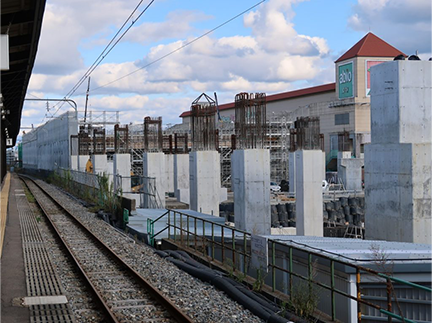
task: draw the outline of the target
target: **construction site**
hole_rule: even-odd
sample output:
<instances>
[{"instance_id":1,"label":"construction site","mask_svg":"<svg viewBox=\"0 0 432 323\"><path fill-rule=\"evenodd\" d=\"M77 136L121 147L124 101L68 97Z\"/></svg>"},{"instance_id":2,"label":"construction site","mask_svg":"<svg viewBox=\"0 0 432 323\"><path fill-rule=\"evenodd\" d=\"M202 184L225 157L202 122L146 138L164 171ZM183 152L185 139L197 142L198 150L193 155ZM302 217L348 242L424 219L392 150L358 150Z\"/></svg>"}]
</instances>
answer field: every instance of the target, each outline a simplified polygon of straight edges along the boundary
<instances>
[{"instance_id":1,"label":"construction site","mask_svg":"<svg viewBox=\"0 0 432 323\"><path fill-rule=\"evenodd\" d=\"M54 317L63 322L139 322L156 320L186 322L413 322L422 323L431 322L432 156L431 61L422 61L415 55L408 56L369 32L335 62L336 82L281 93L239 92L227 103L219 104L216 94L202 93L193 99L178 124L168 125L157 115L137 115L135 124L122 122L119 112L81 111L76 107L23 134L15 153L8 153L9 167L2 186L2 288L2 303L6 317L14 317L19 311L21 321L44 322ZM219 299L218 292L230 300Z\"/></svg>"}]
</instances>

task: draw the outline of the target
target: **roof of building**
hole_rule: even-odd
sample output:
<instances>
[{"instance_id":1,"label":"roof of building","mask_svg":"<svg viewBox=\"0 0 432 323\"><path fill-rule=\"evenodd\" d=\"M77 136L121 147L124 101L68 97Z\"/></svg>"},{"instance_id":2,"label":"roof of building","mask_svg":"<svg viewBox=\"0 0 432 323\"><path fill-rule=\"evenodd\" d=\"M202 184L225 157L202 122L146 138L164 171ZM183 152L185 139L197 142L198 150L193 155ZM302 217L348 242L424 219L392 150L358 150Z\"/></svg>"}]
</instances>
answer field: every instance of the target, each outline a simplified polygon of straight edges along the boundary
<instances>
[{"instance_id":1,"label":"roof of building","mask_svg":"<svg viewBox=\"0 0 432 323\"><path fill-rule=\"evenodd\" d=\"M405 56L405 54L370 32L359 41L339 58L335 62L335 63L359 56L364 57L395 57L401 54Z\"/></svg>"},{"instance_id":2,"label":"roof of building","mask_svg":"<svg viewBox=\"0 0 432 323\"><path fill-rule=\"evenodd\" d=\"M270 95L266 97L266 102L270 102L288 99L295 98L308 95L319 94L327 92L335 91L335 83L331 83L308 88L291 91ZM230 103L219 105L219 110L231 109L235 107L235 102L230 102ZM188 117L191 115L191 111L184 111L179 117Z\"/></svg>"}]
</instances>

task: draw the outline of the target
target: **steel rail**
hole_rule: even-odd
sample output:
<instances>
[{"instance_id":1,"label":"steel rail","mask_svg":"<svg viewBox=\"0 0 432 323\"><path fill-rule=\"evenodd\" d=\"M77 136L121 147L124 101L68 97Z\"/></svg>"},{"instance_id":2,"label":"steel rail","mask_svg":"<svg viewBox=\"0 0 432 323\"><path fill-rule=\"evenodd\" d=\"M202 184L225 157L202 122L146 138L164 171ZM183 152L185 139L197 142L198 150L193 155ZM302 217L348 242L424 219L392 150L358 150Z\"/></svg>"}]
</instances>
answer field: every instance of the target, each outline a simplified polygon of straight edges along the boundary
<instances>
[{"instance_id":1,"label":"steel rail","mask_svg":"<svg viewBox=\"0 0 432 323\"><path fill-rule=\"evenodd\" d=\"M167 298L154 287L143 277L135 270L121 259L116 253L97 237L78 219L65 208L42 187L31 178L26 176L25 177L31 181L59 207L76 223L87 233L119 264L127 269L127 270L144 289L158 302L167 310L176 321L181 322L191 323L194 321L189 317L170 300ZM97 295L99 300L104 303L104 309L109 310L109 317L112 318L112 322L118 322L118 321L105 302L102 297L97 291L85 273L83 268L80 266L78 261L73 255L72 250L70 250L67 244L63 239L57 229L55 229L66 248L71 255L80 270L90 285ZM55 228L55 225L50 221L51 225ZM44 208L38 203L41 208L45 212Z\"/></svg>"}]
</instances>

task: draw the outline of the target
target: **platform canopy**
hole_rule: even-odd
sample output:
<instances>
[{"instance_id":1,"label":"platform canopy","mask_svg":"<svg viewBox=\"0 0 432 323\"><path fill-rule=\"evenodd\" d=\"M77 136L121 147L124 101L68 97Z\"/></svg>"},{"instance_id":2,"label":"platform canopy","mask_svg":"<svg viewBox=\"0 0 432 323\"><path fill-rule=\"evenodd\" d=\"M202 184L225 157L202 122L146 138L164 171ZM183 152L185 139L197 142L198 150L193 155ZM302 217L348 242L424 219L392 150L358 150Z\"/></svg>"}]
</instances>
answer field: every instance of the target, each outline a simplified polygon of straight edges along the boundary
<instances>
[{"instance_id":1,"label":"platform canopy","mask_svg":"<svg viewBox=\"0 0 432 323\"><path fill-rule=\"evenodd\" d=\"M2 48L2 65L1 76L1 86L0 90L3 97L3 108L5 111L5 119L1 120L2 141L5 141L6 136L12 139L14 145L20 128L21 116L24 100L35 60L41 29L42 21L46 0L1 0L1 22ZM3 44L8 44L9 50L4 52L8 55L8 61L4 54L3 49L8 48Z\"/></svg>"}]
</instances>

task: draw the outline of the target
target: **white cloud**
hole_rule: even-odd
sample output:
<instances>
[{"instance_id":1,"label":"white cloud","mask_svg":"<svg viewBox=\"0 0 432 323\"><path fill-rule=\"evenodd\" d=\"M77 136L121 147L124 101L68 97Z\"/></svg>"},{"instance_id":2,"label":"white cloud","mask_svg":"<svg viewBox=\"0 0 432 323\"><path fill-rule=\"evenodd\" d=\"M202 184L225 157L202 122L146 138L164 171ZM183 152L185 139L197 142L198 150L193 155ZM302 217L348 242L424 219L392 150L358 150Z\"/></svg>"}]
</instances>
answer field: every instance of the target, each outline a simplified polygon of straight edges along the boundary
<instances>
[{"instance_id":1,"label":"white cloud","mask_svg":"<svg viewBox=\"0 0 432 323\"><path fill-rule=\"evenodd\" d=\"M146 23L131 29L124 41L142 44L163 40L165 44L154 44L146 54L137 52L136 60L119 63L102 63L91 75L90 109L99 110L122 111L122 122L133 122L146 116L162 116L165 122L179 122L178 115L190 108L190 103L202 92L212 93L217 90L220 104L233 100L236 93L244 91L274 93L293 89L293 82L301 81L305 84L315 84L324 79L330 63L329 50L326 40L319 37L298 34L293 23L295 13L291 5L303 1L269 0L252 12L246 15L243 22L250 35L238 35L218 37L211 34L146 68L139 69L167 54L194 39L191 35L185 40L171 40L204 31L194 30L194 23L210 18L206 14L193 11L178 11L167 14L165 21ZM43 31L35 70L28 89L40 93L57 93L60 99L69 91L87 70L80 51L87 50L104 43L129 14L134 5L132 1L98 0L92 2L67 0L55 5L47 5ZM72 97L83 111L87 82L84 82ZM62 50L52 51L53 46Z\"/></svg>"},{"instance_id":2,"label":"white cloud","mask_svg":"<svg viewBox=\"0 0 432 323\"><path fill-rule=\"evenodd\" d=\"M367 32L368 31L372 32L408 55L412 54L417 50L421 53L427 53L431 51L431 0L412 0L408 1L404 0L358 0L358 4L354 8L354 14L349 18L348 25L355 30Z\"/></svg>"}]
</instances>

